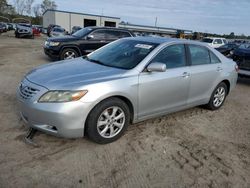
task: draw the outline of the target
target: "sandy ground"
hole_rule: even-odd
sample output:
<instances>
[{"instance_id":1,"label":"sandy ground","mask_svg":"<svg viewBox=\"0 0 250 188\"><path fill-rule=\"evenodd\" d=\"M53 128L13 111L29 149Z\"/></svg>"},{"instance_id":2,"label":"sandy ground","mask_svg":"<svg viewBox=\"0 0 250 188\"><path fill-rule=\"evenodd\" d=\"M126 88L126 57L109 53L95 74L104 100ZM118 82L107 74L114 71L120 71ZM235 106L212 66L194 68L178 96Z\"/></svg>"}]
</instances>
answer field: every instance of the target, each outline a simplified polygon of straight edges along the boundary
<instances>
[{"instance_id":1,"label":"sandy ground","mask_svg":"<svg viewBox=\"0 0 250 188\"><path fill-rule=\"evenodd\" d=\"M250 188L250 79L240 79L236 88L229 96L222 109L213 112L198 107L159 118L154 119L130 126L124 136L116 142L106 145L98 145L89 141L85 138L73 140L58 138L40 133L34 138L40 147L36 148L24 143L23 140L26 130L19 118L15 94L16 87L25 73L40 64L50 63L49 59L43 54L42 46L44 39L40 37L35 39L16 39L10 33L0 36L0 140L0 187L124 187L188 187L216 187L221 188L225 187Z\"/></svg>"}]
</instances>

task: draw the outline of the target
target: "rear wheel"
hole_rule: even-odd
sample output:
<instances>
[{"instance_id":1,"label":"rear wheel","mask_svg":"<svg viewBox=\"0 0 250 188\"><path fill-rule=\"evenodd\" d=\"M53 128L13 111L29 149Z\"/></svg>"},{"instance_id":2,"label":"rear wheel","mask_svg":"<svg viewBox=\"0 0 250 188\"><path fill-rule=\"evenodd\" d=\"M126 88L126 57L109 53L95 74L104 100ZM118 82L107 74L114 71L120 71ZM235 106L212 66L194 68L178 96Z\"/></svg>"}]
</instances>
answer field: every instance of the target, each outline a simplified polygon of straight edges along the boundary
<instances>
[{"instance_id":1,"label":"rear wheel","mask_svg":"<svg viewBox=\"0 0 250 188\"><path fill-rule=\"evenodd\" d=\"M72 59L79 57L79 55L77 51L73 49L69 48L64 49L61 53L60 56L60 58L61 60Z\"/></svg>"},{"instance_id":2,"label":"rear wheel","mask_svg":"<svg viewBox=\"0 0 250 188\"><path fill-rule=\"evenodd\" d=\"M221 82L215 89L212 94L209 102L206 106L208 109L212 110L216 110L220 108L223 104L226 98L228 91L227 85L223 82Z\"/></svg>"},{"instance_id":3,"label":"rear wheel","mask_svg":"<svg viewBox=\"0 0 250 188\"><path fill-rule=\"evenodd\" d=\"M106 100L105 100L97 105L91 112L88 117L86 123L86 131L89 138L93 141L100 144L106 144L114 141L121 137L125 131L129 123L130 117L130 112L128 107L126 103L121 100L117 98L111 98Z\"/></svg>"}]
</instances>

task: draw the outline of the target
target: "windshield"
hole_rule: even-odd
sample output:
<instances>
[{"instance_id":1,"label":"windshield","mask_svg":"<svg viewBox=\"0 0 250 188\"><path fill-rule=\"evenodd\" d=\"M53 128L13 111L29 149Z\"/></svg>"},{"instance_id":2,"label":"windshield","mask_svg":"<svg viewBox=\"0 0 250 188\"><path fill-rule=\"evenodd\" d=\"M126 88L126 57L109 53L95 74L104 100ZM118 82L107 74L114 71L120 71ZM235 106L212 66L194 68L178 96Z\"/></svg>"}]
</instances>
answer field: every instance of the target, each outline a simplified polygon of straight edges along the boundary
<instances>
[{"instance_id":1,"label":"windshield","mask_svg":"<svg viewBox=\"0 0 250 188\"><path fill-rule=\"evenodd\" d=\"M54 28L53 31L56 32L64 32L64 29L62 28Z\"/></svg>"},{"instance_id":2,"label":"windshield","mask_svg":"<svg viewBox=\"0 0 250 188\"><path fill-rule=\"evenodd\" d=\"M134 40L125 39L121 39L114 42L90 54L86 57L87 60L101 64L107 66L124 69L132 69L142 61L158 44L154 43L147 42Z\"/></svg>"},{"instance_id":3,"label":"windshield","mask_svg":"<svg viewBox=\"0 0 250 188\"><path fill-rule=\"evenodd\" d=\"M202 42L211 43L213 42L213 40L208 38L204 38L203 40L202 38Z\"/></svg>"},{"instance_id":4,"label":"windshield","mask_svg":"<svg viewBox=\"0 0 250 188\"><path fill-rule=\"evenodd\" d=\"M90 28L84 28L79 30L73 34L72 35L76 37L82 37L86 35L92 31L92 29Z\"/></svg>"}]
</instances>

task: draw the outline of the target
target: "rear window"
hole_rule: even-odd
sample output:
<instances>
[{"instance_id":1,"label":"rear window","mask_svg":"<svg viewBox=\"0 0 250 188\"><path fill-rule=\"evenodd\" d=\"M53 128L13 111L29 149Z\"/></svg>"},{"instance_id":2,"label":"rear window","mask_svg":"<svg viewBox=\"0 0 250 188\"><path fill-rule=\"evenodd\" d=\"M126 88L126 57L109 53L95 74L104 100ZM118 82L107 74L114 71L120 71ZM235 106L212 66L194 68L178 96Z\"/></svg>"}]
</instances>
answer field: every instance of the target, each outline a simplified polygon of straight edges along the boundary
<instances>
[{"instance_id":1,"label":"rear window","mask_svg":"<svg viewBox=\"0 0 250 188\"><path fill-rule=\"evenodd\" d=\"M211 43L213 42L213 40L208 38L204 38L203 40L202 38L202 42Z\"/></svg>"},{"instance_id":2,"label":"rear window","mask_svg":"<svg viewBox=\"0 0 250 188\"><path fill-rule=\"evenodd\" d=\"M195 45L189 45L189 49L191 57L192 65L197 65L210 64L210 57L209 50L206 48L201 46Z\"/></svg>"}]
</instances>

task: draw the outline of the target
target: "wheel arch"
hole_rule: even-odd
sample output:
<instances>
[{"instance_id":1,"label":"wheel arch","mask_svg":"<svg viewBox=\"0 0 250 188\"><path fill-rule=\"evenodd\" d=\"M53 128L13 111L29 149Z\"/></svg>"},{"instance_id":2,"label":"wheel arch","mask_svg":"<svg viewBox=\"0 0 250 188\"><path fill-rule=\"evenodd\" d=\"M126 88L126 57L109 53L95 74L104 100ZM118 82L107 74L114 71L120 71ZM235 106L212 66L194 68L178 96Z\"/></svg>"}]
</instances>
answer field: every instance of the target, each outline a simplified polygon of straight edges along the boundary
<instances>
[{"instance_id":1,"label":"wheel arch","mask_svg":"<svg viewBox=\"0 0 250 188\"><path fill-rule=\"evenodd\" d=\"M89 116L94 108L99 104L104 101L107 100L111 99L112 98L117 98L121 100L126 103L128 107L130 112L130 121L128 122L132 123L134 119L134 115L135 109L130 99L124 96L120 95L113 95L102 99L95 104L90 111L89 111L84 124L84 135L86 135L86 122L89 117Z\"/></svg>"},{"instance_id":2,"label":"wheel arch","mask_svg":"<svg viewBox=\"0 0 250 188\"><path fill-rule=\"evenodd\" d=\"M83 56L82 55L81 51L79 47L75 45L64 45L66 46L62 46L60 51L60 55L64 49L70 48L76 50L78 52L79 56Z\"/></svg>"},{"instance_id":3,"label":"wheel arch","mask_svg":"<svg viewBox=\"0 0 250 188\"><path fill-rule=\"evenodd\" d=\"M225 83L227 87L227 96L229 94L230 90L230 81L226 79L224 80L223 80L219 83Z\"/></svg>"}]
</instances>

